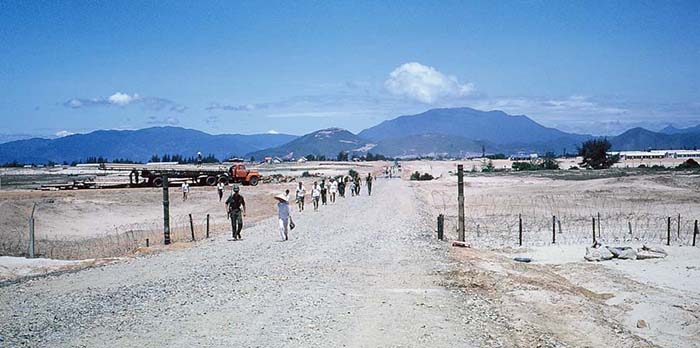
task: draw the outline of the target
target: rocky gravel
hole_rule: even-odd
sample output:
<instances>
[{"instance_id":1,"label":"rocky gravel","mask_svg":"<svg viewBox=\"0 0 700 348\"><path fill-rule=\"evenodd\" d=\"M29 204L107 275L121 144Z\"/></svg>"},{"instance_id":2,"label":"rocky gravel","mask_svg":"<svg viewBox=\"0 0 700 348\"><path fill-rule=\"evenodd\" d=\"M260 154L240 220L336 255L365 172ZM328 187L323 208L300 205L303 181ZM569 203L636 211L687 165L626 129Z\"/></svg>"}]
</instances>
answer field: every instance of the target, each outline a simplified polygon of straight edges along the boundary
<instances>
[{"instance_id":1,"label":"rocky gravel","mask_svg":"<svg viewBox=\"0 0 700 348\"><path fill-rule=\"evenodd\" d=\"M341 198L336 205L322 206L318 213L308 209L300 214L294 211L297 228L291 232L289 242L278 242L277 220L268 219L243 230L243 241L231 242L222 237L200 242L194 247L138 257L122 262L72 273L33 279L0 288L0 347L401 347L516 347L512 337L516 334L491 300L449 278L461 266L449 257L447 243L435 241L432 221L423 215L409 182L395 179L377 181L371 196Z\"/></svg>"}]
</instances>

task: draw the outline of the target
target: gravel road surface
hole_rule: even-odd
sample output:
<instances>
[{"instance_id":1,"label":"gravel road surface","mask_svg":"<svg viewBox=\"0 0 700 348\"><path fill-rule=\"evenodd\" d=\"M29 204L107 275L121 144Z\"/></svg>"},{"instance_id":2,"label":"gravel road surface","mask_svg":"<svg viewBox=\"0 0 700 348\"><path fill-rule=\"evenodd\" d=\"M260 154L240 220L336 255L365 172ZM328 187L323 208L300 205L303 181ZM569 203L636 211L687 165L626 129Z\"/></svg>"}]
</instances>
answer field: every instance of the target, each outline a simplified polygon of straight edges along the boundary
<instances>
[{"instance_id":1,"label":"gravel road surface","mask_svg":"<svg viewBox=\"0 0 700 348\"><path fill-rule=\"evenodd\" d=\"M243 230L243 241L231 242L222 236L198 243L194 247L138 257L122 262L72 273L39 278L0 288L0 346L11 347L366 347L450 347L511 346L506 321L489 301L454 283L449 276L460 266L449 259L447 243L435 241L432 221L423 215L409 182L396 179L376 182L372 196L348 197L315 212L310 209L293 215L297 224L288 242L278 242L277 221L270 218Z\"/></svg>"}]
</instances>

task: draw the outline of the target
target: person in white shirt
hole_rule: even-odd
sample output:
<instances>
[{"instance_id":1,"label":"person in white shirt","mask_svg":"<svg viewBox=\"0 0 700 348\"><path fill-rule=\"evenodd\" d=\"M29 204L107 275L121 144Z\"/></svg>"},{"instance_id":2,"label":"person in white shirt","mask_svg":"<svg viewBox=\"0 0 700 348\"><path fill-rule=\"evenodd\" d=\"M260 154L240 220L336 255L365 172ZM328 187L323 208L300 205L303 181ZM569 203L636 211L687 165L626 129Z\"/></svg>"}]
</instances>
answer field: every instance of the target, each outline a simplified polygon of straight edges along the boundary
<instances>
[{"instance_id":1,"label":"person in white shirt","mask_svg":"<svg viewBox=\"0 0 700 348\"><path fill-rule=\"evenodd\" d=\"M321 194L321 190L317 182L314 182L314 184L312 190L312 198L314 207L314 211L317 211L319 206L319 202Z\"/></svg>"},{"instance_id":2,"label":"person in white shirt","mask_svg":"<svg viewBox=\"0 0 700 348\"><path fill-rule=\"evenodd\" d=\"M219 182L217 185L217 188L219 199L220 202L222 199L225 187L224 183L223 182Z\"/></svg>"},{"instance_id":3,"label":"person in white shirt","mask_svg":"<svg viewBox=\"0 0 700 348\"><path fill-rule=\"evenodd\" d=\"M282 242L288 240L288 233L291 225L293 229L293 222L291 214L291 210L288 203L287 196L284 194L280 194L274 197L278 201L277 205L278 211L279 233Z\"/></svg>"},{"instance_id":4,"label":"person in white shirt","mask_svg":"<svg viewBox=\"0 0 700 348\"><path fill-rule=\"evenodd\" d=\"M330 190L330 199L331 203L335 203L338 190L338 184L337 180L333 179L331 179Z\"/></svg>"},{"instance_id":5,"label":"person in white shirt","mask_svg":"<svg viewBox=\"0 0 700 348\"><path fill-rule=\"evenodd\" d=\"M354 180L350 180L350 186L351 196L355 196L356 194L356 182Z\"/></svg>"},{"instance_id":6,"label":"person in white shirt","mask_svg":"<svg viewBox=\"0 0 700 348\"><path fill-rule=\"evenodd\" d=\"M183 201L186 201L188 198L189 189L189 185L185 182L183 182L181 186L182 194L183 192Z\"/></svg>"},{"instance_id":7,"label":"person in white shirt","mask_svg":"<svg viewBox=\"0 0 700 348\"><path fill-rule=\"evenodd\" d=\"M298 206L299 212L303 211L304 209L305 198L306 192L302 182L299 182L297 187L295 196L296 198L296 202Z\"/></svg>"}]
</instances>

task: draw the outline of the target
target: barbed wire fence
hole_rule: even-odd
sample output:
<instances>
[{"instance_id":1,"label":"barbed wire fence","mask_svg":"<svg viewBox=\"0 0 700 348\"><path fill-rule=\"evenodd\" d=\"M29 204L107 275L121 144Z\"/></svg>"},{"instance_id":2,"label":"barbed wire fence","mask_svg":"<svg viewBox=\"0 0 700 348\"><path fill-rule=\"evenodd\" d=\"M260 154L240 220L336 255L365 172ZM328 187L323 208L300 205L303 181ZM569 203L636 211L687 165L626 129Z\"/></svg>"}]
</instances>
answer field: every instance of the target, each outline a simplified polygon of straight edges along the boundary
<instances>
[{"instance_id":1,"label":"barbed wire fence","mask_svg":"<svg viewBox=\"0 0 700 348\"><path fill-rule=\"evenodd\" d=\"M164 245L163 220L157 221L130 224L117 227L111 232L88 238L74 238L45 235L35 240L35 257L72 260L123 256L131 254L145 246ZM207 221L207 215L192 216L192 223L190 223L190 215L170 215L170 234L171 242L177 243L194 241L201 241L207 237L207 223L210 236L223 233L229 225L227 221L210 214ZM29 224L17 226L3 226L0 238L0 255L15 256L28 256L29 246Z\"/></svg>"},{"instance_id":2,"label":"barbed wire fence","mask_svg":"<svg viewBox=\"0 0 700 348\"><path fill-rule=\"evenodd\" d=\"M700 218L699 210L686 202L662 202L650 194L630 198L611 192L602 194L598 192L593 196L577 199L568 194L540 194L524 197L517 197L498 195L470 195L465 197L465 242L478 247L498 247L519 246L520 226L522 222L522 246L539 246L555 244L569 245L578 244L592 244L595 232L595 240L607 244L633 242L666 244L670 238L670 245L692 245L695 229L695 220ZM430 201L425 203L433 208L433 216L443 215L445 239L458 239L458 208L456 196L448 195L442 191L432 190L428 196Z\"/></svg>"}]
</instances>

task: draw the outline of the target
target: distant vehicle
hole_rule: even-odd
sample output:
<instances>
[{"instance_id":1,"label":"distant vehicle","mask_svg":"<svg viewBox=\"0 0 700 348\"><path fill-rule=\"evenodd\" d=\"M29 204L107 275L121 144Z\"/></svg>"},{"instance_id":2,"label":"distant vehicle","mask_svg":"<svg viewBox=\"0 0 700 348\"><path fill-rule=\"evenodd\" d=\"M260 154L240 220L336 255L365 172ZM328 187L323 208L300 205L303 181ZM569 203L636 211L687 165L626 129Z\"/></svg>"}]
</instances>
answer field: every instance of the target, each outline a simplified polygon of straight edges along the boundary
<instances>
[{"instance_id":1,"label":"distant vehicle","mask_svg":"<svg viewBox=\"0 0 700 348\"><path fill-rule=\"evenodd\" d=\"M101 164L99 168L107 170L131 170L130 179L131 184L141 185L142 181L133 182L132 180L139 177L145 180L147 186L161 187L163 184L163 175L167 175L168 179L185 179L203 185L214 186L218 183L240 183L244 185L256 186L259 182L261 177L260 173L256 170L252 169L247 169L243 163L235 163L227 169L221 166L202 166L180 165L169 165L160 167L152 166L141 168L135 168L132 166L120 166L112 164Z\"/></svg>"},{"instance_id":2,"label":"distant vehicle","mask_svg":"<svg viewBox=\"0 0 700 348\"><path fill-rule=\"evenodd\" d=\"M256 186L260 179L260 175L258 171L253 169L247 170L244 164L235 164L229 168L229 178L228 182L242 183L246 185ZM227 183L223 181L223 177L220 177L218 181Z\"/></svg>"}]
</instances>

